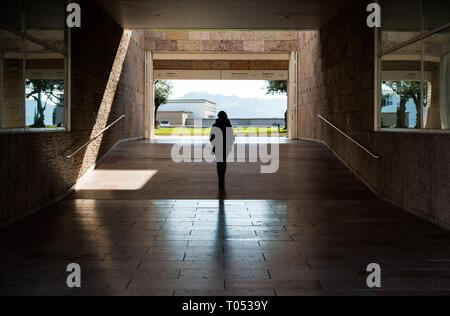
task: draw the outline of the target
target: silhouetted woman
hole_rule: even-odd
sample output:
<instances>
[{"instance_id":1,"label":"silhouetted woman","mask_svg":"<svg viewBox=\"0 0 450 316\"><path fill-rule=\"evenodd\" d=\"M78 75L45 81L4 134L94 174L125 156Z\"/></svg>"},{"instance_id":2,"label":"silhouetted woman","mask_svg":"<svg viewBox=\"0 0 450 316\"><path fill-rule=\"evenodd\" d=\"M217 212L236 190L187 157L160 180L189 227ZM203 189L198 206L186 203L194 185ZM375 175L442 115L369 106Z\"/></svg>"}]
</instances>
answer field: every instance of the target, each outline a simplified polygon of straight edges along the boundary
<instances>
[{"instance_id":1,"label":"silhouetted woman","mask_svg":"<svg viewBox=\"0 0 450 316\"><path fill-rule=\"evenodd\" d=\"M227 157L231 150L235 140L233 129L231 123L228 118L227 114L223 111L218 113L218 118L212 127L210 137L210 141L213 146L213 151L216 157L218 177L219 181L219 189L223 190L225 185L225 175L227 167Z\"/></svg>"}]
</instances>

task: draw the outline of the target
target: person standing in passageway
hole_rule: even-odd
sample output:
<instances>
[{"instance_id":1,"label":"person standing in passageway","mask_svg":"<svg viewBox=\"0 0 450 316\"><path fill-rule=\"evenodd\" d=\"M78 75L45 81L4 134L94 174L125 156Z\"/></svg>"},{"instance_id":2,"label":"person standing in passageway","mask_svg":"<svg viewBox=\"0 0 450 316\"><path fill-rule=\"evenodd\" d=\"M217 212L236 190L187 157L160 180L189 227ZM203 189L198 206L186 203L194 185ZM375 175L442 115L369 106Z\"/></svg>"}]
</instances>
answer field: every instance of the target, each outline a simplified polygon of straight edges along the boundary
<instances>
[{"instance_id":1,"label":"person standing in passageway","mask_svg":"<svg viewBox=\"0 0 450 316\"><path fill-rule=\"evenodd\" d=\"M210 137L210 141L213 146L213 151L216 157L217 169L219 184L219 189L224 191L225 185L225 175L227 167L227 158L231 150L235 140L234 132L230 121L227 115L224 111L218 113L218 118L212 127Z\"/></svg>"}]
</instances>

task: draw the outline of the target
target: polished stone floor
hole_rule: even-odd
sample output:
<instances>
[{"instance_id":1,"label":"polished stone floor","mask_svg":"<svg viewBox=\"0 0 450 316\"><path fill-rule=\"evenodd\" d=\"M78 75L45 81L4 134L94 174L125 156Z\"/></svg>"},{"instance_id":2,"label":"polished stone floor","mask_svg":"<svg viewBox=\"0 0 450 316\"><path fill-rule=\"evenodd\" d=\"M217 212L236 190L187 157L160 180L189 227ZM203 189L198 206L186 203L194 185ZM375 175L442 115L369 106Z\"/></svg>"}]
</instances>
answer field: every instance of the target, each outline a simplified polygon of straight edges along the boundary
<instances>
[{"instance_id":1,"label":"polished stone floor","mask_svg":"<svg viewBox=\"0 0 450 316\"><path fill-rule=\"evenodd\" d=\"M111 153L93 173L78 187L76 193L70 198L87 199L114 199L118 200L139 199L218 199L216 167L215 163L198 162L194 160L194 153L203 151L204 142L208 139L194 138L190 151L191 162L174 163L171 158L173 142L179 143L178 139L169 141L167 136L161 143L155 144L143 141L124 143ZM266 152L265 144L245 143L245 138L237 138L237 142L246 148L241 151L235 150L236 156L245 161L228 163L226 199L318 200L349 199L375 199L372 193L359 182L324 146L310 142L292 141L288 143L275 144L279 159L279 167L276 173L261 174L261 166L268 166L271 162L261 162L259 151ZM251 162L250 158L258 162Z\"/></svg>"},{"instance_id":2,"label":"polished stone floor","mask_svg":"<svg viewBox=\"0 0 450 316\"><path fill-rule=\"evenodd\" d=\"M145 142L132 142L120 145L85 181L76 192L60 203L0 233L0 295L191 295L383 295L450 294L450 233L412 216L378 199L331 155L323 146L305 142L298 142L280 145L280 168L277 174L260 175L254 165L243 163L230 164L226 196L217 194L214 165L203 163L173 163L168 156L169 144L152 144ZM82 289L68 289L66 285L66 266L74 261L82 268ZM382 289L369 289L366 284L368 263L378 263L382 270Z\"/></svg>"}]
</instances>

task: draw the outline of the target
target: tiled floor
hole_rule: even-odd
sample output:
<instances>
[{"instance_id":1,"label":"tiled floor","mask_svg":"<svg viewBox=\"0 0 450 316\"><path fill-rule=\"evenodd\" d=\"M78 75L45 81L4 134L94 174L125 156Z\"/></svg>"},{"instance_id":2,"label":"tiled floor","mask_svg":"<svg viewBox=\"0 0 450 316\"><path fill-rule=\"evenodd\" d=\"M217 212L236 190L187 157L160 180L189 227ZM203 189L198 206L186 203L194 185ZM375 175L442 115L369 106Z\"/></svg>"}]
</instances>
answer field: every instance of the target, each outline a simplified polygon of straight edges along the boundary
<instances>
[{"instance_id":1,"label":"tiled floor","mask_svg":"<svg viewBox=\"0 0 450 316\"><path fill-rule=\"evenodd\" d=\"M377 199L320 145L308 143L282 144L279 175L252 174L244 163L230 166L227 196L219 200L215 186L214 166L203 164L174 164L167 158L166 145L135 142L121 145L97 170L108 170L108 176L94 172L77 192L57 205L0 233L0 294L75 295L93 294L130 295L327 295L450 294L450 233L418 219ZM382 267L382 290L372 290L366 287L366 266L374 261ZM66 266L72 262L80 263L82 270L82 289L66 288ZM139 171L135 182L123 175L124 170ZM150 179L144 175L146 170L157 170L156 176ZM162 198L171 189L172 198ZM269 188L279 186L274 192Z\"/></svg>"},{"instance_id":2,"label":"tiled floor","mask_svg":"<svg viewBox=\"0 0 450 316\"><path fill-rule=\"evenodd\" d=\"M119 200L142 199L214 199L218 198L216 167L214 163L190 162L174 163L171 158L173 145L168 143L156 144L140 141L124 143L109 155L100 166L79 188L72 198L85 199L114 199ZM226 199L320 200L349 199L375 199L372 193L359 182L324 146L308 142L292 141L288 144L279 144L279 169L275 174L260 174L261 166L266 166L270 163L248 162L248 157L256 158L254 153L266 148L253 144L246 144L244 151L239 154L240 158L247 157L246 162L228 163ZM190 156L203 151L202 146L204 139L192 145ZM241 143L243 139L237 139Z\"/></svg>"}]
</instances>

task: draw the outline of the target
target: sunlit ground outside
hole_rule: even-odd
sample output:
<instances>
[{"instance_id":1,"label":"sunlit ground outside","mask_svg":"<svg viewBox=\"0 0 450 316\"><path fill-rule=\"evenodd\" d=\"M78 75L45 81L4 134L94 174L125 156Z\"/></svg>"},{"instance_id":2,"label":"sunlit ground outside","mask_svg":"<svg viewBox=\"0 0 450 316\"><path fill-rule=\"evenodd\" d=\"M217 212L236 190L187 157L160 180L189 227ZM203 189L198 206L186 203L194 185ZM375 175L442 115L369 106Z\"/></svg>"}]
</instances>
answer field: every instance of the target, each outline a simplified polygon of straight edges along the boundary
<instances>
[{"instance_id":1,"label":"sunlit ground outside","mask_svg":"<svg viewBox=\"0 0 450 316\"><path fill-rule=\"evenodd\" d=\"M279 127L240 127L233 128L235 136L240 136L244 137L248 136L252 136L256 137L261 135L273 137L284 137L287 135L287 131L285 127ZM188 135L185 136L206 136L210 134L211 128L171 128L157 127L155 130L155 135L160 136L172 136L175 134L179 134L183 133Z\"/></svg>"}]
</instances>

